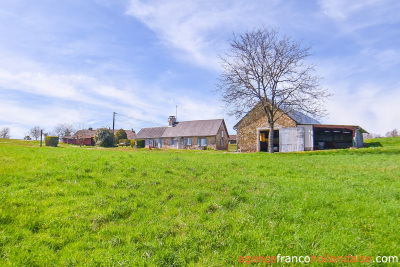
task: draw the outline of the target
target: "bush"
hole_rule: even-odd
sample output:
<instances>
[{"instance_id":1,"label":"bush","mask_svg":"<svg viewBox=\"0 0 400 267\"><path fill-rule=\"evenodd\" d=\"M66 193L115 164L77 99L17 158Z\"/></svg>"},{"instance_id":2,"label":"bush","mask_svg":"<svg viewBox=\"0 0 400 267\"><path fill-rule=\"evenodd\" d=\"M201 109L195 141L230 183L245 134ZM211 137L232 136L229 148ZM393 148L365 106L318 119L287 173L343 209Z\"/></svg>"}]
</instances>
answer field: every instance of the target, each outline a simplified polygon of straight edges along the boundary
<instances>
[{"instance_id":1,"label":"bush","mask_svg":"<svg viewBox=\"0 0 400 267\"><path fill-rule=\"evenodd\" d=\"M127 135L125 131L122 129L118 130L115 134L115 141L118 145L121 141L121 139L127 139Z\"/></svg>"},{"instance_id":2,"label":"bush","mask_svg":"<svg viewBox=\"0 0 400 267\"><path fill-rule=\"evenodd\" d=\"M112 131L107 128L103 127L96 130L94 137L94 141L96 142L96 145L98 145L102 147L112 147L113 145L114 136L112 132Z\"/></svg>"},{"instance_id":3,"label":"bush","mask_svg":"<svg viewBox=\"0 0 400 267\"><path fill-rule=\"evenodd\" d=\"M145 141L143 140L131 140L131 145L132 149L134 147L138 148L142 148L144 147Z\"/></svg>"},{"instance_id":4,"label":"bush","mask_svg":"<svg viewBox=\"0 0 400 267\"><path fill-rule=\"evenodd\" d=\"M120 139L119 141L119 145L126 146L132 145L131 144L131 140L129 139Z\"/></svg>"},{"instance_id":5,"label":"bush","mask_svg":"<svg viewBox=\"0 0 400 267\"><path fill-rule=\"evenodd\" d=\"M50 146L57 147L59 141L59 137L57 136L46 136L45 139L45 144L46 146Z\"/></svg>"},{"instance_id":6,"label":"bush","mask_svg":"<svg viewBox=\"0 0 400 267\"><path fill-rule=\"evenodd\" d=\"M135 140L131 140L130 146L133 148L135 146L136 142Z\"/></svg>"}]
</instances>

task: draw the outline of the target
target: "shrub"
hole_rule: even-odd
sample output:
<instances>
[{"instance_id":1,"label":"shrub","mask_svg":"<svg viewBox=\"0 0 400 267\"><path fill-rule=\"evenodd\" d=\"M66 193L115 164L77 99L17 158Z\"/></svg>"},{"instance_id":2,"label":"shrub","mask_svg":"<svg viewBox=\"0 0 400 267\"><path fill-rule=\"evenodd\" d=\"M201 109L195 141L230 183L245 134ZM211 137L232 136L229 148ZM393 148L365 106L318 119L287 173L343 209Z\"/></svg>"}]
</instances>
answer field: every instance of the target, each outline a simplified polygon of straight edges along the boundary
<instances>
[{"instance_id":1,"label":"shrub","mask_svg":"<svg viewBox=\"0 0 400 267\"><path fill-rule=\"evenodd\" d=\"M96 130L94 137L94 141L96 142L96 145L98 145L102 147L109 147L113 146L113 142L114 138L112 131L107 128L103 127Z\"/></svg>"},{"instance_id":2,"label":"shrub","mask_svg":"<svg viewBox=\"0 0 400 267\"><path fill-rule=\"evenodd\" d=\"M136 140L136 147L139 148L143 148L144 146L144 140Z\"/></svg>"},{"instance_id":3,"label":"shrub","mask_svg":"<svg viewBox=\"0 0 400 267\"><path fill-rule=\"evenodd\" d=\"M125 131L122 129L118 130L115 134L115 141L118 145L120 143L121 139L127 139L127 135Z\"/></svg>"},{"instance_id":4,"label":"shrub","mask_svg":"<svg viewBox=\"0 0 400 267\"><path fill-rule=\"evenodd\" d=\"M120 139L119 142L120 145L125 146L129 146L131 144L131 140L129 139Z\"/></svg>"},{"instance_id":5,"label":"shrub","mask_svg":"<svg viewBox=\"0 0 400 267\"><path fill-rule=\"evenodd\" d=\"M57 136L46 136L45 139L45 144L46 146L50 146L57 147L59 141L59 137Z\"/></svg>"},{"instance_id":6,"label":"shrub","mask_svg":"<svg viewBox=\"0 0 400 267\"><path fill-rule=\"evenodd\" d=\"M130 146L133 148L135 146L136 142L135 140L131 140Z\"/></svg>"}]
</instances>

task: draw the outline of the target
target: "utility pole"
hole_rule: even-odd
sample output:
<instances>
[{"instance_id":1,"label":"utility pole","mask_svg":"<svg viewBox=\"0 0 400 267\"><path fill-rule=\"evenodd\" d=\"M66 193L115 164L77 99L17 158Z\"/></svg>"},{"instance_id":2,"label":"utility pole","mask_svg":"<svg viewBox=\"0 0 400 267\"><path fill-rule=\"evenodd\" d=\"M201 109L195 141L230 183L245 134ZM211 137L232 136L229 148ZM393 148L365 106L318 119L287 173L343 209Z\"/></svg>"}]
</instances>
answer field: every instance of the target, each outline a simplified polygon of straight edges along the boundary
<instances>
[{"instance_id":1,"label":"utility pole","mask_svg":"<svg viewBox=\"0 0 400 267\"><path fill-rule=\"evenodd\" d=\"M178 121L177 118L177 104L176 107L176 121Z\"/></svg>"},{"instance_id":2,"label":"utility pole","mask_svg":"<svg viewBox=\"0 0 400 267\"><path fill-rule=\"evenodd\" d=\"M115 122L115 118L116 112L113 112L113 132L112 130L113 134L113 147L115 145L114 142L115 142L114 139L114 134Z\"/></svg>"},{"instance_id":3,"label":"utility pole","mask_svg":"<svg viewBox=\"0 0 400 267\"><path fill-rule=\"evenodd\" d=\"M40 147L42 147L42 138L43 130L41 130L40 135Z\"/></svg>"}]
</instances>

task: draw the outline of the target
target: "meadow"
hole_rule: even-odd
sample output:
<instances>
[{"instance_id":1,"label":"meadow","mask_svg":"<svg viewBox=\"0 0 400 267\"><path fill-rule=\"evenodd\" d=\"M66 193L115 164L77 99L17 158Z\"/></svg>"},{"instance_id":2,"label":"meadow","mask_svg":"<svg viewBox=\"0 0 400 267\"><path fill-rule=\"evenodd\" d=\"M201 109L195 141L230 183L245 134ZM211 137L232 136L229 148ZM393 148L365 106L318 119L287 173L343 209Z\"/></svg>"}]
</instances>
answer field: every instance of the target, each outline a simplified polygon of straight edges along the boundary
<instances>
[{"instance_id":1,"label":"meadow","mask_svg":"<svg viewBox=\"0 0 400 267\"><path fill-rule=\"evenodd\" d=\"M94 148L63 145L56 147L39 147L38 141L0 140L0 266L79 266L83 265L120 266L223 266L246 265L237 261L240 256L277 255L371 255L400 256L400 137L368 140L368 148L294 153L230 153L213 151L154 150L123 148Z\"/></svg>"}]
</instances>

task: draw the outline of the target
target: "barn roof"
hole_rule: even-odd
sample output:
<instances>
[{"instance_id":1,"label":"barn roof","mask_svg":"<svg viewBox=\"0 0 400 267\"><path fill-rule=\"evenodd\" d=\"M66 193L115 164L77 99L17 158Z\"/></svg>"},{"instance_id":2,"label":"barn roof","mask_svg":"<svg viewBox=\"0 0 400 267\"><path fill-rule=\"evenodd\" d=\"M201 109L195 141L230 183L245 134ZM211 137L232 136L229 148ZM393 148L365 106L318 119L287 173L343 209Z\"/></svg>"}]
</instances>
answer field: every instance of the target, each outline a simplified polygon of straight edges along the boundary
<instances>
[{"instance_id":1,"label":"barn roof","mask_svg":"<svg viewBox=\"0 0 400 267\"><path fill-rule=\"evenodd\" d=\"M79 130L76 132L75 133L72 137L78 138L76 137L83 138L90 138L94 136L95 130L85 129L87 130Z\"/></svg>"},{"instance_id":2,"label":"barn roof","mask_svg":"<svg viewBox=\"0 0 400 267\"><path fill-rule=\"evenodd\" d=\"M73 136L72 134L72 138L77 138L79 135L79 138L90 138L94 137L96 130L90 129L87 129L83 130L78 130ZM134 130L123 130L125 131L127 135L127 139L136 139L136 134Z\"/></svg>"},{"instance_id":3,"label":"barn roof","mask_svg":"<svg viewBox=\"0 0 400 267\"><path fill-rule=\"evenodd\" d=\"M125 130L125 131L127 135L127 139L128 139L132 140L137 139L136 134L134 130Z\"/></svg>"},{"instance_id":4,"label":"barn roof","mask_svg":"<svg viewBox=\"0 0 400 267\"><path fill-rule=\"evenodd\" d=\"M216 119L212 120L205 120L187 121L177 122L171 127L158 127L144 128L139 131L137 135L137 139L154 138L182 137L197 136L213 136L217 134L222 123L225 126L223 119Z\"/></svg>"},{"instance_id":5,"label":"barn roof","mask_svg":"<svg viewBox=\"0 0 400 267\"><path fill-rule=\"evenodd\" d=\"M295 111L290 111L287 113L289 117L290 117L298 123L296 124L320 124L320 122L298 111L293 110Z\"/></svg>"},{"instance_id":6,"label":"barn roof","mask_svg":"<svg viewBox=\"0 0 400 267\"><path fill-rule=\"evenodd\" d=\"M293 110L289 111L287 111L286 114L288 116L292 119L298 124L320 124L320 122L303 113L299 111ZM259 103L254 107L243 117L239 120L239 122L234 125L234 129L236 129L239 124L251 113L257 110L257 108L259 108L261 104ZM263 111L260 113L264 115L264 112Z\"/></svg>"},{"instance_id":7,"label":"barn roof","mask_svg":"<svg viewBox=\"0 0 400 267\"><path fill-rule=\"evenodd\" d=\"M230 135L229 137L229 141L235 141L237 139L237 135Z\"/></svg>"}]
</instances>

